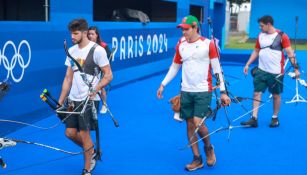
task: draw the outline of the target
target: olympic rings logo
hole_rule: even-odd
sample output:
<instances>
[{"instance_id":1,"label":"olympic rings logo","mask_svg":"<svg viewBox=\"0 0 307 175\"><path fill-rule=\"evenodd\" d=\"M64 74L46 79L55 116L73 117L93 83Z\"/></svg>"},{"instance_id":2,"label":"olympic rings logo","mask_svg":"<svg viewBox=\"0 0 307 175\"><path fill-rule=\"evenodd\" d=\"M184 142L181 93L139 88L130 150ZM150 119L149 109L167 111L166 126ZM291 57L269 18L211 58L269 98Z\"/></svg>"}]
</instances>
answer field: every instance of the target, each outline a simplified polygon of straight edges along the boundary
<instances>
[{"instance_id":1,"label":"olympic rings logo","mask_svg":"<svg viewBox=\"0 0 307 175\"><path fill-rule=\"evenodd\" d=\"M28 41L24 40L22 40L19 44L17 49L15 45L11 40L8 40L4 45L1 53L1 49L0 51L0 68L2 63L4 67L7 71L6 79L7 79L11 77L15 82L19 82L22 80L24 73L25 69L29 66L31 58L31 49L29 44ZM10 60L9 62L9 60L5 54L5 52L7 48L10 44L11 45L14 51L14 54ZM28 48L28 56L27 61L26 63L23 57L20 53L20 50L23 45ZM20 66L19 67L21 68L21 73L18 78L14 75L14 71L13 71L16 66ZM17 65L17 61L18 61L18 65Z\"/></svg>"}]
</instances>

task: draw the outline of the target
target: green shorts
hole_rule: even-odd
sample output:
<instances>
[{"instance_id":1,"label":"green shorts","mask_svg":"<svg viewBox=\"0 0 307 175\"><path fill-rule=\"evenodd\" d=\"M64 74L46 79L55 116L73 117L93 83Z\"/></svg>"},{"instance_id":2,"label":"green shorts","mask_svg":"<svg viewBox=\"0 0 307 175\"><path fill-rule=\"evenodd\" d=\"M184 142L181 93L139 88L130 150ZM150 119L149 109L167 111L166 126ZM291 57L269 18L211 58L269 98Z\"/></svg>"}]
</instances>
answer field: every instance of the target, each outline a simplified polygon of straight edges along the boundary
<instances>
[{"instance_id":1,"label":"green shorts","mask_svg":"<svg viewBox=\"0 0 307 175\"><path fill-rule=\"evenodd\" d=\"M201 118L205 117L209 111L211 103L212 95L212 93L210 92L183 92L182 90L181 95L181 101L180 106L181 104L180 113L180 118L185 119L196 117Z\"/></svg>"},{"instance_id":2,"label":"green shorts","mask_svg":"<svg viewBox=\"0 0 307 175\"><path fill-rule=\"evenodd\" d=\"M274 74L266 72L260 69L259 68L256 72L253 82L254 86L254 92L265 92L268 87L269 92L273 94L279 94L283 92L283 75L279 76L277 76L281 74Z\"/></svg>"}]
</instances>

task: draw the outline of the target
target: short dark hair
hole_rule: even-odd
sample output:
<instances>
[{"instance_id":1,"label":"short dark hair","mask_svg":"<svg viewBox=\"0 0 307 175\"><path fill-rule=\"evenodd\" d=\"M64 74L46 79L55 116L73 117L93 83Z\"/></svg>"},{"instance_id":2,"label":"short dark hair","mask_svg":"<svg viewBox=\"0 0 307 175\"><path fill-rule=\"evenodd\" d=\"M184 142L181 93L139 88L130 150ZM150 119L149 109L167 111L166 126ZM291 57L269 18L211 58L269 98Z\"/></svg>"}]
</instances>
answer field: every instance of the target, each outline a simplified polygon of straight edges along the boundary
<instances>
[{"instance_id":1,"label":"short dark hair","mask_svg":"<svg viewBox=\"0 0 307 175\"><path fill-rule=\"evenodd\" d=\"M266 15L258 19L258 23L263 22L261 23L266 24L270 23L272 26L274 24L274 20L273 20L272 16Z\"/></svg>"},{"instance_id":2,"label":"short dark hair","mask_svg":"<svg viewBox=\"0 0 307 175\"><path fill-rule=\"evenodd\" d=\"M68 25L68 30L72 32L73 31L87 31L88 29L88 24L86 20L84 19L75 19L71 21Z\"/></svg>"}]
</instances>

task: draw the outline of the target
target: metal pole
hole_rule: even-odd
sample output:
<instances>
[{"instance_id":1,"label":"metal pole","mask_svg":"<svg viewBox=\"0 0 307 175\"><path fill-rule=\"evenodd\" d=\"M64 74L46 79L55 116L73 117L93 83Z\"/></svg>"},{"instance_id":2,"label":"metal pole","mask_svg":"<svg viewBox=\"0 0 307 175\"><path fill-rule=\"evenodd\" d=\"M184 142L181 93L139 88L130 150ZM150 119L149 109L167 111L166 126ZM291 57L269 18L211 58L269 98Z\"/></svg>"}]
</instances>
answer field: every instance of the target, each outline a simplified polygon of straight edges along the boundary
<instances>
[{"instance_id":1,"label":"metal pole","mask_svg":"<svg viewBox=\"0 0 307 175\"><path fill-rule=\"evenodd\" d=\"M49 20L49 4L48 0L45 0L45 5L44 3L45 11L45 21L48 22Z\"/></svg>"},{"instance_id":2,"label":"metal pole","mask_svg":"<svg viewBox=\"0 0 307 175\"><path fill-rule=\"evenodd\" d=\"M294 52L296 52L297 39L298 25L298 16L296 16L295 19L295 32L294 45Z\"/></svg>"}]
</instances>

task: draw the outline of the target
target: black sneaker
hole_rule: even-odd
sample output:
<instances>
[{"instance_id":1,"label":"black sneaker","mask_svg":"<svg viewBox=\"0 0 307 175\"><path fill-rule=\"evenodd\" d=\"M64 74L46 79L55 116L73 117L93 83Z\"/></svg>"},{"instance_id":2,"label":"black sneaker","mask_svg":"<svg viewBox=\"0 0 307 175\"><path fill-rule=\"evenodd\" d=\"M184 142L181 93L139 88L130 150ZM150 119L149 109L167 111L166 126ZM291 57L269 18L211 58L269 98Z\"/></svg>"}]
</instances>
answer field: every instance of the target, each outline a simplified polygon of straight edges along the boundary
<instances>
[{"instance_id":1,"label":"black sneaker","mask_svg":"<svg viewBox=\"0 0 307 175\"><path fill-rule=\"evenodd\" d=\"M258 122L256 118L255 117L251 117L249 120L241 122L240 124L243 126L258 127Z\"/></svg>"},{"instance_id":2,"label":"black sneaker","mask_svg":"<svg viewBox=\"0 0 307 175\"><path fill-rule=\"evenodd\" d=\"M82 174L83 175L91 175L91 172L86 169L83 169Z\"/></svg>"},{"instance_id":3,"label":"black sneaker","mask_svg":"<svg viewBox=\"0 0 307 175\"><path fill-rule=\"evenodd\" d=\"M279 122L278 118L272 118L271 122L269 126L269 127L273 128L274 127L278 127L279 126Z\"/></svg>"}]
</instances>

